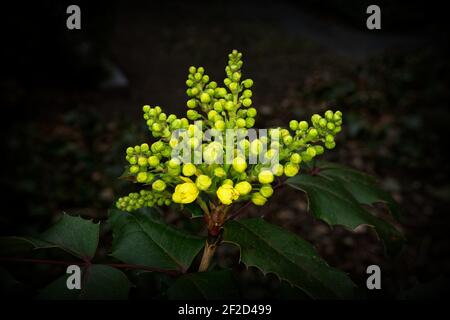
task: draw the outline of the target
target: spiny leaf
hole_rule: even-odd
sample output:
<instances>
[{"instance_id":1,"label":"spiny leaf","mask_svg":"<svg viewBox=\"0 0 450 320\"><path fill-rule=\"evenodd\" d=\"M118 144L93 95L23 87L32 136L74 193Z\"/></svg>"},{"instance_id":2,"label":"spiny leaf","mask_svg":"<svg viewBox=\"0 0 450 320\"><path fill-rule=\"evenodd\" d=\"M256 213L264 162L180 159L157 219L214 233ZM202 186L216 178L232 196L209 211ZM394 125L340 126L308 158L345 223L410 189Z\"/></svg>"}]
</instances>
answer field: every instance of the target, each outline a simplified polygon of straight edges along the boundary
<instances>
[{"instance_id":1,"label":"spiny leaf","mask_svg":"<svg viewBox=\"0 0 450 320\"><path fill-rule=\"evenodd\" d=\"M375 178L360 171L340 165L327 162L321 162L317 165L320 170L318 174L322 176L338 182L348 191L349 191L358 202L369 205L378 202L384 202L387 206L394 217L398 220L400 217L400 211L398 205L391 195L380 187L375 179Z\"/></svg>"},{"instance_id":2,"label":"spiny leaf","mask_svg":"<svg viewBox=\"0 0 450 320\"><path fill-rule=\"evenodd\" d=\"M110 221L113 231L113 241L112 256L124 262L159 269L183 271L187 270L194 258L198 253L204 244L204 240L185 233L168 225L152 212L147 212L144 210L138 210L132 213L123 212L116 209L110 210Z\"/></svg>"},{"instance_id":3,"label":"spiny leaf","mask_svg":"<svg viewBox=\"0 0 450 320\"><path fill-rule=\"evenodd\" d=\"M41 235L35 238L29 237L3 237L0 241L0 253L4 256L33 249L59 248L67 252L84 260L91 260L95 254L98 245L99 235L99 224L96 224L91 221L78 217L64 214L57 222Z\"/></svg>"},{"instance_id":4,"label":"spiny leaf","mask_svg":"<svg viewBox=\"0 0 450 320\"><path fill-rule=\"evenodd\" d=\"M260 218L229 220L224 227L224 242L228 242L239 246L241 253L241 259L244 264L257 267L264 273L274 273L280 278L299 288L312 298L327 299L333 299L352 298L354 289L354 285L347 275L329 266L317 254L313 247L307 242L296 235L269 223Z\"/></svg>"},{"instance_id":5,"label":"spiny leaf","mask_svg":"<svg viewBox=\"0 0 450 320\"><path fill-rule=\"evenodd\" d=\"M366 225L373 226L385 245L389 252L396 252L400 249L403 238L401 234L397 229L387 222L374 216L362 207L356 200L351 193L346 190L340 183L320 176L314 176L303 174L288 179L286 183L295 188L304 191L307 195L309 203L309 207L315 216L331 225L342 225L347 227L353 229L360 225Z\"/></svg>"}]
</instances>

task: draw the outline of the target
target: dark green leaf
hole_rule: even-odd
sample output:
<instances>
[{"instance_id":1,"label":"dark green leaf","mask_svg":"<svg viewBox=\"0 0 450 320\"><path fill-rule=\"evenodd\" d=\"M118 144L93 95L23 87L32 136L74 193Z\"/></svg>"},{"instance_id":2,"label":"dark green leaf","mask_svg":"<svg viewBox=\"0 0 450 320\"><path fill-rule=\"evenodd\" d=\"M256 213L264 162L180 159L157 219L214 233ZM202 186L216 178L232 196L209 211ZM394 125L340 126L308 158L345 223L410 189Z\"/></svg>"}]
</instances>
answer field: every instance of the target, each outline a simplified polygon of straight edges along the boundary
<instances>
[{"instance_id":1,"label":"dark green leaf","mask_svg":"<svg viewBox=\"0 0 450 320\"><path fill-rule=\"evenodd\" d=\"M325 162L321 162L318 167L320 168L319 175L339 182L346 190L350 192L357 201L361 203L370 205L377 202L385 202L393 216L398 220L400 216L399 208L396 202L389 193L380 188L375 178L360 171L336 164Z\"/></svg>"},{"instance_id":2,"label":"dark green leaf","mask_svg":"<svg viewBox=\"0 0 450 320\"><path fill-rule=\"evenodd\" d=\"M322 259L318 255L310 244L296 235L269 223L260 218L232 220L226 223L224 229L224 242L230 242L240 247L241 257L242 262L248 266L254 266L258 268L264 273L275 273L280 279L285 280L294 285L313 298L330 299L351 298L354 290L354 285L346 274L332 268Z\"/></svg>"},{"instance_id":3,"label":"dark green leaf","mask_svg":"<svg viewBox=\"0 0 450 320\"><path fill-rule=\"evenodd\" d=\"M121 271L110 266L93 264L87 269L82 269L82 280L81 289L75 289L69 290L66 283L67 279L70 275L66 274L56 280L43 289L38 296L39 299L58 300L72 300L76 299L97 300L105 299L106 300L110 300L127 299L129 290L131 285L125 274Z\"/></svg>"},{"instance_id":4,"label":"dark green leaf","mask_svg":"<svg viewBox=\"0 0 450 320\"><path fill-rule=\"evenodd\" d=\"M34 238L28 237L4 237L0 239L0 254L3 256L9 256L14 254L21 253L35 249L59 248L69 253L82 259L90 260L95 254L97 248L99 236L99 225L85 219L64 214L59 221L38 237Z\"/></svg>"},{"instance_id":5,"label":"dark green leaf","mask_svg":"<svg viewBox=\"0 0 450 320\"><path fill-rule=\"evenodd\" d=\"M86 220L80 217L76 217L64 214L56 224L51 227L38 238L44 241L53 244L83 259L92 259L95 254L98 245L99 237L99 224L93 223L92 221Z\"/></svg>"},{"instance_id":6,"label":"dark green leaf","mask_svg":"<svg viewBox=\"0 0 450 320\"><path fill-rule=\"evenodd\" d=\"M113 231L113 242L112 255L123 262L145 266L151 268L159 269L183 271L187 270L194 258L198 253L204 244L204 240L198 237L193 236L176 229L168 225L155 214L149 214L144 211L136 211L132 213L123 212L115 209L110 211L110 221Z\"/></svg>"},{"instance_id":7,"label":"dark green leaf","mask_svg":"<svg viewBox=\"0 0 450 320\"><path fill-rule=\"evenodd\" d=\"M182 300L183 299L205 299L209 300L222 299L235 299L239 298L239 292L231 271L227 270L220 270L222 271L217 271L186 274L176 280L176 282L168 289L167 294L170 299Z\"/></svg>"},{"instance_id":8,"label":"dark green leaf","mask_svg":"<svg viewBox=\"0 0 450 320\"><path fill-rule=\"evenodd\" d=\"M374 227L379 236L384 242L388 250L395 253L399 248L403 239L401 233L390 224L385 221L374 216L362 207L350 193L340 183L320 176L302 175L298 175L287 180L287 183L293 187L306 192L309 202L309 207L315 216L331 225L342 225L347 227L353 229L360 225L369 225Z\"/></svg>"}]
</instances>

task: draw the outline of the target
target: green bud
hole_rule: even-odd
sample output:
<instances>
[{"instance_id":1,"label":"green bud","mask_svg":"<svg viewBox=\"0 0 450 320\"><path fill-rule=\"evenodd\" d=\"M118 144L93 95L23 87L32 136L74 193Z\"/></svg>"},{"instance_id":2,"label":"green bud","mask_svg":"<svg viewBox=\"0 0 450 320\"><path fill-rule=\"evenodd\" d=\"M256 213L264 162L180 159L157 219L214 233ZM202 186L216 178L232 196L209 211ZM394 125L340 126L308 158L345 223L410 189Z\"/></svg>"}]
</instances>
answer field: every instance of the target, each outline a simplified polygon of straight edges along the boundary
<instances>
[{"instance_id":1,"label":"green bud","mask_svg":"<svg viewBox=\"0 0 450 320\"><path fill-rule=\"evenodd\" d=\"M252 100L250 98L246 98L242 101L242 105L245 107L250 107L252 104Z\"/></svg>"},{"instance_id":2,"label":"green bud","mask_svg":"<svg viewBox=\"0 0 450 320\"><path fill-rule=\"evenodd\" d=\"M273 189L271 185L269 184L264 184L260 189L259 193L260 192L265 198L268 198L272 196L273 194Z\"/></svg>"},{"instance_id":3,"label":"green bud","mask_svg":"<svg viewBox=\"0 0 450 320\"><path fill-rule=\"evenodd\" d=\"M225 104L225 109L229 111L233 110L234 108L234 103L231 101L227 101Z\"/></svg>"},{"instance_id":4,"label":"green bud","mask_svg":"<svg viewBox=\"0 0 450 320\"><path fill-rule=\"evenodd\" d=\"M304 121L300 121L299 126L298 126L300 130L307 130L309 126L308 123L309 122Z\"/></svg>"},{"instance_id":5,"label":"green bud","mask_svg":"<svg viewBox=\"0 0 450 320\"><path fill-rule=\"evenodd\" d=\"M317 114L313 114L311 118L312 123L315 124L319 122L321 118L321 116Z\"/></svg>"},{"instance_id":6,"label":"green bud","mask_svg":"<svg viewBox=\"0 0 450 320\"><path fill-rule=\"evenodd\" d=\"M246 120L242 118L238 118L236 121L236 124L238 128L242 128L246 127Z\"/></svg>"},{"instance_id":7,"label":"green bud","mask_svg":"<svg viewBox=\"0 0 450 320\"><path fill-rule=\"evenodd\" d=\"M320 127L325 128L327 125L327 120L323 118L318 121L320 122L318 122Z\"/></svg>"},{"instance_id":8,"label":"green bud","mask_svg":"<svg viewBox=\"0 0 450 320\"><path fill-rule=\"evenodd\" d=\"M195 74L196 72L196 68L194 66L190 66L192 67L189 67L189 73L191 74Z\"/></svg>"},{"instance_id":9,"label":"green bud","mask_svg":"<svg viewBox=\"0 0 450 320\"><path fill-rule=\"evenodd\" d=\"M333 115L334 117L333 111L329 110L328 109L325 113L325 118L330 121L334 120L333 119Z\"/></svg>"},{"instance_id":10,"label":"green bud","mask_svg":"<svg viewBox=\"0 0 450 320\"><path fill-rule=\"evenodd\" d=\"M132 147L128 147L126 150L126 154L129 155L133 155L134 153L134 148Z\"/></svg>"},{"instance_id":11,"label":"green bud","mask_svg":"<svg viewBox=\"0 0 450 320\"><path fill-rule=\"evenodd\" d=\"M251 128L253 127L255 123L255 119L253 118L246 118L246 126L247 128Z\"/></svg>"},{"instance_id":12,"label":"green bud","mask_svg":"<svg viewBox=\"0 0 450 320\"><path fill-rule=\"evenodd\" d=\"M257 112L255 108L249 108L247 111L247 116L253 118L257 115Z\"/></svg>"},{"instance_id":13,"label":"green bud","mask_svg":"<svg viewBox=\"0 0 450 320\"><path fill-rule=\"evenodd\" d=\"M216 101L213 106L215 111L220 112L224 111L223 110L223 107L221 102L217 101Z\"/></svg>"},{"instance_id":14,"label":"green bud","mask_svg":"<svg viewBox=\"0 0 450 320\"><path fill-rule=\"evenodd\" d=\"M314 157L316 156L316 151L314 147L308 147L306 151L309 156L313 158Z\"/></svg>"},{"instance_id":15,"label":"green bud","mask_svg":"<svg viewBox=\"0 0 450 320\"><path fill-rule=\"evenodd\" d=\"M168 163L168 167L171 168L175 169L180 167L180 160L176 158L172 158Z\"/></svg>"},{"instance_id":16,"label":"green bud","mask_svg":"<svg viewBox=\"0 0 450 320\"><path fill-rule=\"evenodd\" d=\"M324 153L324 149L323 146L319 145L318 145L314 146L314 147L316 151L316 154L319 155L323 154Z\"/></svg>"},{"instance_id":17,"label":"green bud","mask_svg":"<svg viewBox=\"0 0 450 320\"><path fill-rule=\"evenodd\" d=\"M259 206L263 206L267 201L267 200L261 193L257 192L255 193L253 193L252 196L251 200L255 205Z\"/></svg>"},{"instance_id":18,"label":"green bud","mask_svg":"<svg viewBox=\"0 0 450 320\"><path fill-rule=\"evenodd\" d=\"M138 165L141 166L146 166L147 164L147 158L143 157L139 157L138 160Z\"/></svg>"},{"instance_id":19,"label":"green bud","mask_svg":"<svg viewBox=\"0 0 450 320\"><path fill-rule=\"evenodd\" d=\"M196 100L195 99L191 99L187 101L187 107L190 108L195 108L197 104Z\"/></svg>"},{"instance_id":20,"label":"green bud","mask_svg":"<svg viewBox=\"0 0 450 320\"><path fill-rule=\"evenodd\" d=\"M216 96L219 97L224 97L227 93L226 89L222 87L218 88L215 91Z\"/></svg>"},{"instance_id":21,"label":"green bud","mask_svg":"<svg viewBox=\"0 0 450 320\"><path fill-rule=\"evenodd\" d=\"M236 82L237 82L241 79L241 75L240 72L234 72L232 76L232 80Z\"/></svg>"},{"instance_id":22,"label":"green bud","mask_svg":"<svg viewBox=\"0 0 450 320\"><path fill-rule=\"evenodd\" d=\"M283 137L283 142L285 145L289 145L291 144L293 140L292 136L288 135Z\"/></svg>"},{"instance_id":23,"label":"green bud","mask_svg":"<svg viewBox=\"0 0 450 320\"><path fill-rule=\"evenodd\" d=\"M245 88L251 88L253 85L253 80L251 79L247 79L243 81L243 84Z\"/></svg>"},{"instance_id":24,"label":"green bud","mask_svg":"<svg viewBox=\"0 0 450 320\"><path fill-rule=\"evenodd\" d=\"M225 122L223 120L219 120L215 122L214 126L216 129L221 131L225 129Z\"/></svg>"},{"instance_id":25,"label":"green bud","mask_svg":"<svg viewBox=\"0 0 450 320\"><path fill-rule=\"evenodd\" d=\"M145 183L147 181L147 177L148 177L146 172L139 172L136 179L137 179L137 182L141 183Z\"/></svg>"},{"instance_id":26,"label":"green bud","mask_svg":"<svg viewBox=\"0 0 450 320\"><path fill-rule=\"evenodd\" d=\"M203 92L200 97L200 101L203 103L209 103L211 99L209 94L204 92Z\"/></svg>"},{"instance_id":27,"label":"green bud","mask_svg":"<svg viewBox=\"0 0 450 320\"><path fill-rule=\"evenodd\" d=\"M248 89L247 89L243 91L243 97L246 98L251 98L252 96L252 91Z\"/></svg>"},{"instance_id":28,"label":"green bud","mask_svg":"<svg viewBox=\"0 0 450 320\"><path fill-rule=\"evenodd\" d=\"M297 130L298 126L298 121L296 120L291 120L289 123L289 125L290 129L294 131Z\"/></svg>"},{"instance_id":29,"label":"green bud","mask_svg":"<svg viewBox=\"0 0 450 320\"><path fill-rule=\"evenodd\" d=\"M152 185L152 189L160 192L164 191L166 188L166 183L164 181L160 180L156 180Z\"/></svg>"},{"instance_id":30,"label":"green bud","mask_svg":"<svg viewBox=\"0 0 450 320\"><path fill-rule=\"evenodd\" d=\"M336 145L335 142L325 142L325 147L328 149L333 149L335 146Z\"/></svg>"},{"instance_id":31,"label":"green bud","mask_svg":"<svg viewBox=\"0 0 450 320\"><path fill-rule=\"evenodd\" d=\"M333 131L335 129L335 125L331 122L327 123L327 129L331 131Z\"/></svg>"},{"instance_id":32,"label":"green bud","mask_svg":"<svg viewBox=\"0 0 450 320\"><path fill-rule=\"evenodd\" d=\"M235 82L231 82L228 87L229 87L229 89L233 92L237 90L238 88L238 84Z\"/></svg>"},{"instance_id":33,"label":"green bud","mask_svg":"<svg viewBox=\"0 0 450 320\"><path fill-rule=\"evenodd\" d=\"M312 139L316 138L318 136L318 132L315 128L311 128L309 132L308 131L308 136Z\"/></svg>"},{"instance_id":34,"label":"green bud","mask_svg":"<svg viewBox=\"0 0 450 320\"><path fill-rule=\"evenodd\" d=\"M290 162L291 162L295 164L299 164L302 160L301 155L297 153L293 153L290 158Z\"/></svg>"},{"instance_id":35,"label":"green bud","mask_svg":"<svg viewBox=\"0 0 450 320\"><path fill-rule=\"evenodd\" d=\"M194 110L188 110L187 113L187 118L191 120L196 120L199 116L198 112Z\"/></svg>"},{"instance_id":36,"label":"green bud","mask_svg":"<svg viewBox=\"0 0 450 320\"><path fill-rule=\"evenodd\" d=\"M152 131L156 132L160 132L162 129L161 125L158 123L153 123L152 127Z\"/></svg>"},{"instance_id":37,"label":"green bud","mask_svg":"<svg viewBox=\"0 0 450 320\"><path fill-rule=\"evenodd\" d=\"M139 172L139 166L135 165L131 165L129 170L131 174L135 174Z\"/></svg>"},{"instance_id":38,"label":"green bud","mask_svg":"<svg viewBox=\"0 0 450 320\"><path fill-rule=\"evenodd\" d=\"M148 113L150 110L150 106L148 105L144 105L143 107L143 111L144 113Z\"/></svg>"},{"instance_id":39,"label":"green bud","mask_svg":"<svg viewBox=\"0 0 450 320\"><path fill-rule=\"evenodd\" d=\"M327 134L325 138L325 142L332 143L334 142L334 136L330 134Z\"/></svg>"},{"instance_id":40,"label":"green bud","mask_svg":"<svg viewBox=\"0 0 450 320\"><path fill-rule=\"evenodd\" d=\"M149 165L152 167L156 167L160 162L158 157L156 156L150 156L147 160Z\"/></svg>"}]
</instances>

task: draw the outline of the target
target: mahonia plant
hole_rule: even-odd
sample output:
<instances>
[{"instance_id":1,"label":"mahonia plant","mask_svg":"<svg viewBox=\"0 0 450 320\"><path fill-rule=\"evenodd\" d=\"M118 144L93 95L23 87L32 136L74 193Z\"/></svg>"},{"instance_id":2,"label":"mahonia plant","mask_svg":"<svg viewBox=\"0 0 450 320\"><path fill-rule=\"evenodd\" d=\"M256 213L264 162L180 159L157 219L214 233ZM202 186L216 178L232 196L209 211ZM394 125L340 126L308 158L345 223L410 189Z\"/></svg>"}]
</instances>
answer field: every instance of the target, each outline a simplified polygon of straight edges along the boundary
<instances>
[{"instance_id":1,"label":"mahonia plant","mask_svg":"<svg viewBox=\"0 0 450 320\"><path fill-rule=\"evenodd\" d=\"M254 127L257 111L252 105L252 79L242 80L242 54L234 49L229 55L228 64L225 69L227 77L223 80L224 86L220 86L207 75L204 68L191 66L186 84L188 88L186 92L188 97L186 117L180 118L173 114L167 115L159 106L151 107L146 104L143 108L144 118L152 135L159 140L150 145L146 143L127 148L126 159L129 164L127 171L136 183L142 184L143 190L118 199L116 204L119 209L126 211L132 211L142 207L166 206L172 203L185 204L197 201L206 214L210 214L211 208L221 207L221 211L226 214L230 206L238 202L250 200L257 206L263 206L272 195L274 186L278 178L295 176L300 170L302 163L307 162L324 153L324 149L333 149L335 145L335 135L341 131L342 112L327 110L323 116L315 114L311 117L311 122L291 120L288 128L275 128L268 131L272 142L269 148L263 148L263 142L267 143L267 136L254 140L244 139L239 141L234 137L234 157L230 164L222 164L215 160L217 156L226 152L227 143L202 141L202 131L199 138L193 133L200 128L194 123L201 118L204 130L212 129L216 131L235 130L245 137L247 130ZM172 156L175 149L180 143L179 139L173 137L173 133L179 129L187 131L186 141L192 149L201 149L204 162L199 164L185 163L178 158ZM269 168L259 163L249 164L246 158L249 154L269 160L277 155L279 160Z\"/></svg>"},{"instance_id":2,"label":"mahonia plant","mask_svg":"<svg viewBox=\"0 0 450 320\"><path fill-rule=\"evenodd\" d=\"M234 49L229 55L223 87L210 80L203 67L190 67L186 83L188 96L186 117L180 118L173 114L168 115L158 106L143 105L144 119L156 141L126 148L127 167L124 176L138 185L141 189L117 200L115 209L110 210L108 221L113 237L110 254L103 261L97 261L97 250L100 227L91 221L67 215L36 239L15 237L0 238L0 261L2 252L10 252L11 246L17 248L60 248L78 258L84 269L83 282L86 286L79 295L65 287L67 274L41 291L41 297L126 298L131 284L124 273L118 269L135 269L167 274L176 277L164 294L175 299L197 296L208 298L233 297L236 292L231 270L217 270L221 266L210 266L215 250L222 243L236 245L240 251L240 261L246 265L259 268L264 274L272 273L313 298L350 298L354 296L354 284L346 274L329 266L317 253L313 246L299 236L270 223L261 217L245 218L239 216L248 204L264 206L278 186L286 185L302 191L307 195L308 209L315 217L331 225L341 225L351 230L363 224L374 228L390 253L398 252L403 237L392 224L373 215L367 207L376 202L384 202L396 220L401 216L392 197L377 186L375 179L363 173L343 166L322 161L315 161L324 151L335 147L335 135L341 131L342 112L328 110L322 115L314 114L310 120L291 120L286 128L254 129L257 112L252 105L252 79L242 79L242 54ZM192 218L203 216L208 234L201 236L193 235L165 223L157 210L152 208L171 205L192 212ZM192 273L194 261L203 248L197 273ZM18 261L17 257L6 257L6 261ZM56 263L73 265L72 261Z\"/></svg>"}]
</instances>

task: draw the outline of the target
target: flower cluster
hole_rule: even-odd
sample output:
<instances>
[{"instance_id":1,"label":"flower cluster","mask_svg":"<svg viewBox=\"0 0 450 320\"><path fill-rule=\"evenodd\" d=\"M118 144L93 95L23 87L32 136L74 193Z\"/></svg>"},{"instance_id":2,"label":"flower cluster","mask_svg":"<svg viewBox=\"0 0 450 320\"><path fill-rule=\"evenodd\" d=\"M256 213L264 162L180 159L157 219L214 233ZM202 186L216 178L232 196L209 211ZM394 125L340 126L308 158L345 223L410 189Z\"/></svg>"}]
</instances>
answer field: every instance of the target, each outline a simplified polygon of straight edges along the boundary
<instances>
[{"instance_id":1,"label":"flower cluster","mask_svg":"<svg viewBox=\"0 0 450 320\"><path fill-rule=\"evenodd\" d=\"M159 106L151 107L147 105L143 106L144 118L153 137L159 140L150 145L146 143L126 149L127 175L142 186L142 190L119 199L115 205L122 210L131 211L144 206L161 206L173 203L186 204L197 201L203 209L209 206L228 206L240 201L251 201L256 205L264 205L273 193L273 186L285 176L290 177L298 174L303 163L308 162L328 149L335 148L335 135L341 131L342 115L340 111L326 111L323 116L315 114L311 117L311 122L291 120L288 128L272 128L258 136L253 128L257 111L252 105L252 91L253 81L249 79L242 79L242 54L234 49L229 55L228 64L225 69L226 75L222 86L209 78L203 67L189 67L186 93L188 97L186 117L180 118L173 114L167 115ZM237 134L227 135L230 130ZM182 157L179 150L184 150Z\"/></svg>"}]
</instances>

